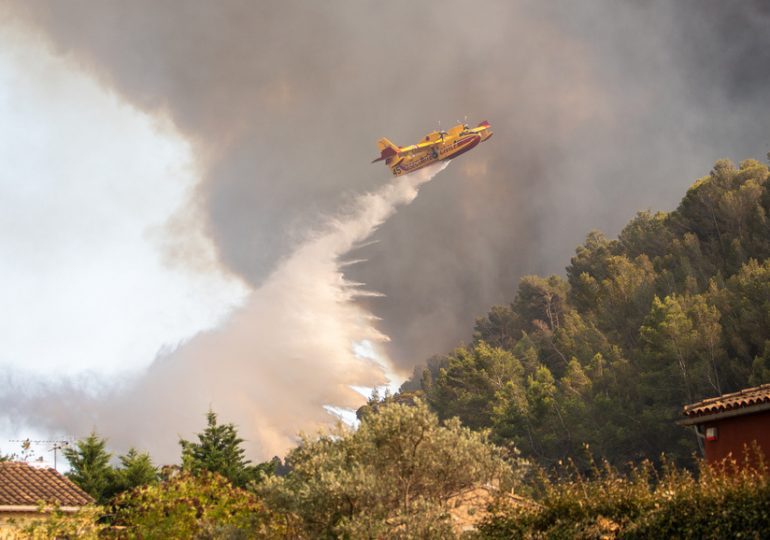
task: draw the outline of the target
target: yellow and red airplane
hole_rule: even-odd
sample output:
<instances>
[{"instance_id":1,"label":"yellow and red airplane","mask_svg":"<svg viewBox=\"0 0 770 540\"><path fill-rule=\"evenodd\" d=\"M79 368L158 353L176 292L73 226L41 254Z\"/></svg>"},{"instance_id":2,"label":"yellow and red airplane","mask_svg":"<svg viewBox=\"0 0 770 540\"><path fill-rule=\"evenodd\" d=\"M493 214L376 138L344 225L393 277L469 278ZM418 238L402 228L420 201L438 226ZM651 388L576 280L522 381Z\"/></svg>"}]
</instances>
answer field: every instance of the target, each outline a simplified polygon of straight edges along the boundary
<instances>
[{"instance_id":1,"label":"yellow and red airplane","mask_svg":"<svg viewBox=\"0 0 770 540\"><path fill-rule=\"evenodd\" d=\"M424 140L411 146L399 147L386 138L379 139L378 144L381 156L371 162L384 161L395 177L409 173L439 161L452 159L470 150L493 135L489 122L483 121L476 128L471 128L466 124L459 124L446 131L434 131L425 136Z\"/></svg>"}]
</instances>

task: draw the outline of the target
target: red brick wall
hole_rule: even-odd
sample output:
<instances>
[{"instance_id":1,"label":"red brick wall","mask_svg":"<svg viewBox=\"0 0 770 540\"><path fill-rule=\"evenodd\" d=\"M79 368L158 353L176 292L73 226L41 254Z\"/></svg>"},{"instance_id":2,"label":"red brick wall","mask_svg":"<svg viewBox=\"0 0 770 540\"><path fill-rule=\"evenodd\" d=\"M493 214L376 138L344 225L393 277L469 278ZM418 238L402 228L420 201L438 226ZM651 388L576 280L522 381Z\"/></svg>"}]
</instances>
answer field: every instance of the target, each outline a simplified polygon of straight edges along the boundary
<instances>
[{"instance_id":1,"label":"red brick wall","mask_svg":"<svg viewBox=\"0 0 770 540\"><path fill-rule=\"evenodd\" d=\"M727 418L703 424L703 434L710 427L716 427L718 432L716 441L704 441L706 458L708 464L720 461L732 454L732 457L742 464L744 455L744 445L751 447L753 440L758 443L765 457L770 461L770 410Z\"/></svg>"}]
</instances>

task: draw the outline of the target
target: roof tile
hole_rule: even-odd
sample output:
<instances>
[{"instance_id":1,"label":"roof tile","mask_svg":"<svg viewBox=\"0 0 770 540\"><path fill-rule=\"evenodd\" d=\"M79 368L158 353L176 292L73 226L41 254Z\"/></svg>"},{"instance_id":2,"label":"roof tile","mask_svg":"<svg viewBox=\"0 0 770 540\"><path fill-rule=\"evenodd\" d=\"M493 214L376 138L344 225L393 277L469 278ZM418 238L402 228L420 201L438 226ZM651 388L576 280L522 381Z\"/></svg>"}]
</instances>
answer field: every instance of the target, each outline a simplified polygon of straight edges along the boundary
<instances>
[{"instance_id":1,"label":"roof tile","mask_svg":"<svg viewBox=\"0 0 770 540\"><path fill-rule=\"evenodd\" d=\"M51 504L58 504L64 506L81 506L94 502L91 497L75 484L52 468L35 468L24 462L0 462L0 505L35 505L41 501Z\"/></svg>"},{"instance_id":2,"label":"roof tile","mask_svg":"<svg viewBox=\"0 0 770 540\"><path fill-rule=\"evenodd\" d=\"M705 400L685 406L683 412L685 416L692 417L704 416L717 413L743 408L750 407L770 402L770 384L764 384L756 387L744 389L738 392L723 395Z\"/></svg>"}]
</instances>

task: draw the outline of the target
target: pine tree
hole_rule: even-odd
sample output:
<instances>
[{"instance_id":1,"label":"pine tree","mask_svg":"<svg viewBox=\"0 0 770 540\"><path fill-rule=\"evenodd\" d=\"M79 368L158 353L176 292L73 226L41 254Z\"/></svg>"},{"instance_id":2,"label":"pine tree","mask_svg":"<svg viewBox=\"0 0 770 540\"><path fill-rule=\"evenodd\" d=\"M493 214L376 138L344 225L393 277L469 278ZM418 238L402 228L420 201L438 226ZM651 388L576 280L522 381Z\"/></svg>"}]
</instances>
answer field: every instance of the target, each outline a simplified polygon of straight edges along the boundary
<instances>
[{"instance_id":1,"label":"pine tree","mask_svg":"<svg viewBox=\"0 0 770 540\"><path fill-rule=\"evenodd\" d=\"M226 478L235 485L240 487L245 486L252 477L252 469L249 465L250 461L244 458L244 450L240 445L245 441L239 437L235 425L231 423L217 424L217 414L210 409L207 414L207 426L205 430L197 435L198 442L191 442L180 438L179 442L182 448L182 465L184 469L195 473L205 470L219 474Z\"/></svg>"},{"instance_id":2,"label":"pine tree","mask_svg":"<svg viewBox=\"0 0 770 540\"><path fill-rule=\"evenodd\" d=\"M87 438L77 441L76 448L64 448L63 453L70 465L71 470L65 475L69 478L100 503L106 502L113 491L114 473L109 464L112 454L106 451L106 440L98 436L94 430Z\"/></svg>"},{"instance_id":3,"label":"pine tree","mask_svg":"<svg viewBox=\"0 0 770 540\"><path fill-rule=\"evenodd\" d=\"M141 453L134 448L130 448L128 452L119 458L121 463L121 468L116 471L117 483L120 491L130 490L136 487L153 484L157 482L158 478L158 473L157 468L153 463L149 454L145 452Z\"/></svg>"}]
</instances>

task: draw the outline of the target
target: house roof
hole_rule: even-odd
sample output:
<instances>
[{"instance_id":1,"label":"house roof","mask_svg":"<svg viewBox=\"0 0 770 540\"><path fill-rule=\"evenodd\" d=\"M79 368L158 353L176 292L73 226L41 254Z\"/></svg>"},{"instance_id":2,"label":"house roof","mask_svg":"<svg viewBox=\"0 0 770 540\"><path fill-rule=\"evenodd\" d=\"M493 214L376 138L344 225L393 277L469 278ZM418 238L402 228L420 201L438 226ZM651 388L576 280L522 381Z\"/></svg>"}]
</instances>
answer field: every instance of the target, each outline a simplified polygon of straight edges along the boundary
<instances>
[{"instance_id":1,"label":"house roof","mask_svg":"<svg viewBox=\"0 0 770 540\"><path fill-rule=\"evenodd\" d=\"M744 389L738 392L722 395L685 406L683 412L687 419L682 423L694 423L702 417L710 417L707 419L715 419L714 415L721 417L734 416L756 412L770 408L770 384L764 384L756 387Z\"/></svg>"},{"instance_id":2,"label":"house roof","mask_svg":"<svg viewBox=\"0 0 770 540\"><path fill-rule=\"evenodd\" d=\"M52 468L37 468L23 462L0 462L0 507L36 505L41 501L51 504L57 503L62 506L81 506L94 502L91 497L71 481Z\"/></svg>"}]
</instances>

